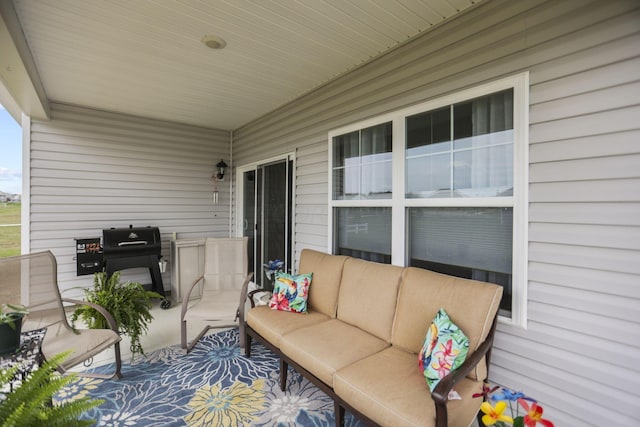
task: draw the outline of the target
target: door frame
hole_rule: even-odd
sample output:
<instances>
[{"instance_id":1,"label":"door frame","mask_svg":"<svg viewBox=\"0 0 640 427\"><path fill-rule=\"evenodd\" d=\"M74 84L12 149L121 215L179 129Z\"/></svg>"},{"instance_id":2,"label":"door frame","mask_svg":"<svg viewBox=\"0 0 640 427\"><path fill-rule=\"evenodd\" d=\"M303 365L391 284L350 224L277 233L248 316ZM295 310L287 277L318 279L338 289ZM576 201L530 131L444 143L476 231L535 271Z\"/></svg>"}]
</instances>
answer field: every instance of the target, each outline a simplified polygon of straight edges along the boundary
<instances>
[{"instance_id":1,"label":"door frame","mask_svg":"<svg viewBox=\"0 0 640 427\"><path fill-rule=\"evenodd\" d=\"M243 221L244 197L243 174L249 171L253 170L257 172L259 166L281 161L292 161L291 204L291 228L290 232L291 236L291 265L289 267L292 273L296 272L295 263L296 259L295 244L295 240L296 182L296 162L295 151L291 151L280 155L267 158L237 166L235 173L235 186L236 192L235 203L235 213L234 217L235 223L233 229L235 236L243 236ZM254 281L257 280L254 276Z\"/></svg>"}]
</instances>

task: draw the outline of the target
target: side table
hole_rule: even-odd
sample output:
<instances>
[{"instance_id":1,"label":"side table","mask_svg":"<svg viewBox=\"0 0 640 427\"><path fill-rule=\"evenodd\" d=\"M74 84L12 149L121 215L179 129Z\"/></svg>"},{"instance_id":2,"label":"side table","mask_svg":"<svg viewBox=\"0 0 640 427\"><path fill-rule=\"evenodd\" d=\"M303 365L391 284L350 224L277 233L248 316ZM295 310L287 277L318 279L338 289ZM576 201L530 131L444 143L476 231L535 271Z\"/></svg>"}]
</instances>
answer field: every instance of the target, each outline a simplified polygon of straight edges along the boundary
<instances>
[{"instance_id":1,"label":"side table","mask_svg":"<svg viewBox=\"0 0 640 427\"><path fill-rule=\"evenodd\" d=\"M8 384L8 390L4 389L0 390L0 394L10 392L24 380L31 372L40 367L43 361L41 350L42 343L47 330L46 328L42 328L21 333L21 343L20 347L16 352L0 356L0 370L6 370L18 366L18 370L15 376Z\"/></svg>"}]
</instances>

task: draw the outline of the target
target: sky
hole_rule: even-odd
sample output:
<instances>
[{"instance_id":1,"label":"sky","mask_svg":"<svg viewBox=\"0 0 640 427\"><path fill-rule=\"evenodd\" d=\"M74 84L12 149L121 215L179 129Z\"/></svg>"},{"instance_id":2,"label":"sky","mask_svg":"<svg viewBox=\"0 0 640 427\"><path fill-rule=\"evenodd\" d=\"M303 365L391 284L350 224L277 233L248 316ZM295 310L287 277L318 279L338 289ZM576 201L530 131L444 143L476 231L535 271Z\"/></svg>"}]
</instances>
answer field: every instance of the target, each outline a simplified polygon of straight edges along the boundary
<instances>
[{"instance_id":1,"label":"sky","mask_svg":"<svg viewBox=\"0 0 640 427\"><path fill-rule=\"evenodd\" d=\"M5 109L0 104L0 191L7 193L21 193L22 187L22 132L21 127Z\"/></svg>"}]
</instances>

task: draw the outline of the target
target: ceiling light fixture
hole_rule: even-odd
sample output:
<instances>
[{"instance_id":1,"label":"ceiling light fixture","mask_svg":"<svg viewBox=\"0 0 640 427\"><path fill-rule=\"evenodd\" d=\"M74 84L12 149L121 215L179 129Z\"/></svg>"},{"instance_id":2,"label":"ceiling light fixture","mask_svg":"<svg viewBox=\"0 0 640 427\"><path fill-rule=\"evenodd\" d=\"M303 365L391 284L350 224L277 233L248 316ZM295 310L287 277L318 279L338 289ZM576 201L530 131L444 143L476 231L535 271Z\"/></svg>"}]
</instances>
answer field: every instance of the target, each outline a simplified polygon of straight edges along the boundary
<instances>
[{"instance_id":1,"label":"ceiling light fixture","mask_svg":"<svg viewBox=\"0 0 640 427\"><path fill-rule=\"evenodd\" d=\"M203 44L212 49L223 49L226 45L226 41L219 37L214 35L205 35L201 40Z\"/></svg>"}]
</instances>

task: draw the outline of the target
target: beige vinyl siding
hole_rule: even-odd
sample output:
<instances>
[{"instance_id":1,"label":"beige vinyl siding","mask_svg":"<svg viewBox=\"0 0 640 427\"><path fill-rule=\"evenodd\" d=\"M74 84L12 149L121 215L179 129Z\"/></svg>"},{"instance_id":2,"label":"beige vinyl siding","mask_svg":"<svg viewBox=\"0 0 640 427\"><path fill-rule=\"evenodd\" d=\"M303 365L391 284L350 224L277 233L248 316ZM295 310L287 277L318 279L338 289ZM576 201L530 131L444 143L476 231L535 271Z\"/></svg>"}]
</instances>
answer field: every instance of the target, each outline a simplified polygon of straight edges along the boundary
<instances>
[{"instance_id":1,"label":"beige vinyl siding","mask_svg":"<svg viewBox=\"0 0 640 427\"><path fill-rule=\"evenodd\" d=\"M161 233L163 259L169 261L169 242L174 232L181 238L212 236L227 236L229 232L229 185L224 182L218 184L219 204L212 203L213 185L210 178L220 158L230 159L229 136L227 132L157 121L53 103L51 121L33 121L31 125L30 251L53 250L59 264L59 280L62 289L91 285L91 276L76 276L75 253L75 238L101 237L103 228L137 226L158 226ZM149 275L143 268L124 271L122 277L150 284ZM170 289L170 268L162 279L165 289Z\"/></svg>"},{"instance_id":2,"label":"beige vinyl siding","mask_svg":"<svg viewBox=\"0 0 640 427\"><path fill-rule=\"evenodd\" d=\"M530 71L528 318L527 329L500 325L496 340L490 379L526 392L540 400L556 426L634 425L638 416L640 396L640 249L640 124L640 4L636 1L521 1L491 0L446 24L349 73L237 131L234 138L234 160L241 165L296 148L296 257L304 246L327 250L327 135L330 130L522 71Z\"/></svg>"}]
</instances>

